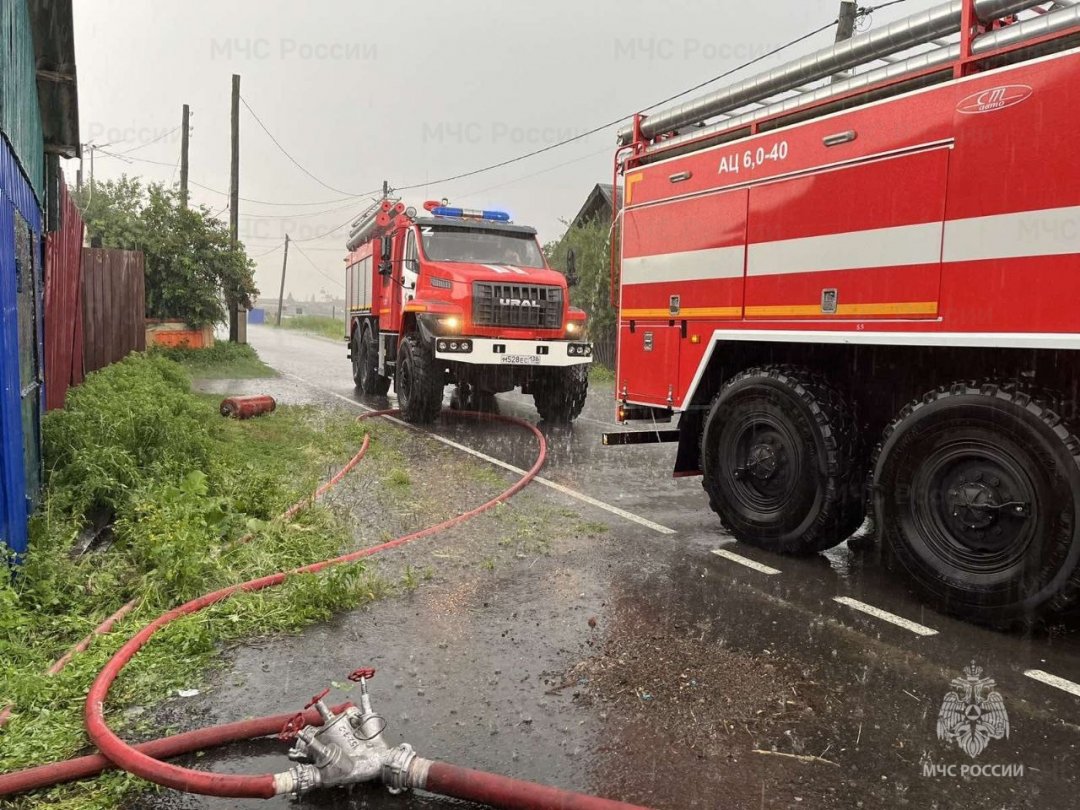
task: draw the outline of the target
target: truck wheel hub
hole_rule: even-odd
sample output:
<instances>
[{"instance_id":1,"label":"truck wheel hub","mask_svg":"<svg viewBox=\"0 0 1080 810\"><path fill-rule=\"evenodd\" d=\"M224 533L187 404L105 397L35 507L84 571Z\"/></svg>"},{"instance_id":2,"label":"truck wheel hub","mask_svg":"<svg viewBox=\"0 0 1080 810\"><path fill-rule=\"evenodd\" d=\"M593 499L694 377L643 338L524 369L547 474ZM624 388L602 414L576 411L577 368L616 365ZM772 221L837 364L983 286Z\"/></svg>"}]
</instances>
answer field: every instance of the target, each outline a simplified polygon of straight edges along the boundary
<instances>
[{"instance_id":1,"label":"truck wheel hub","mask_svg":"<svg viewBox=\"0 0 1080 810\"><path fill-rule=\"evenodd\" d=\"M780 465L780 461L776 448L764 442L753 446L750 451L746 466L749 473L752 477L760 481L767 481L774 477Z\"/></svg>"}]
</instances>

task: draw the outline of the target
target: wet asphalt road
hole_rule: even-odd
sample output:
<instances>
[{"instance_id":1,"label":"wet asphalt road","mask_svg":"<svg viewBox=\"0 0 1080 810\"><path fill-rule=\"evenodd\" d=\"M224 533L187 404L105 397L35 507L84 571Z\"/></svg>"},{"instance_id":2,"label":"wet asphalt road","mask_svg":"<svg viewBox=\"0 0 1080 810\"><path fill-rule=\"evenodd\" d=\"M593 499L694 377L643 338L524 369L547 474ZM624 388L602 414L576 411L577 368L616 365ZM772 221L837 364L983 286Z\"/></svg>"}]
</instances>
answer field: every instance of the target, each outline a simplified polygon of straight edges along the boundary
<instances>
[{"instance_id":1,"label":"wet asphalt road","mask_svg":"<svg viewBox=\"0 0 1080 810\"><path fill-rule=\"evenodd\" d=\"M603 538L503 569L481 587L465 573L452 574L408 597L390 598L293 637L242 647L230 654L228 670L213 690L192 704L199 724L288 710L362 663L382 669L373 686L375 705L387 715L390 741L408 740L425 756L662 808L783 807L1079 808L1080 631L1074 624L1029 636L990 632L927 610L876 562L873 551L838 548L812 559L779 558L736 544L721 532L697 479L671 479L674 445L604 448L599 435L613 425L612 386L594 386L583 417L570 429L547 430L549 457L542 476L556 486L532 485L560 505L611 527ZM680 746L660 716L632 716L574 696L578 689L552 689L572 667L598 652L595 638L619 639L623 650L665 649L664 626L693 629L695 657L734 653L805 674L822 698L805 718L728 743L726 758ZM336 407L357 403L343 344L263 327L250 327L249 340L284 378L231 385L238 392L259 390ZM938 710L952 680L973 660L994 680L1009 713L1010 732L973 759L936 735ZM444 420L431 432L518 468L531 465L534 445L504 430ZM209 754L198 761L217 770L253 773L287 769L281 744L273 740ZM390 797L369 788L306 798L303 807L408 808L462 806L429 796ZM205 800L169 794L153 801L155 807L266 808L267 802ZM500 395L501 412L536 420L529 397ZM721 682L701 702L721 700L725 688ZM1039 671L1063 680L1057 687L1036 679ZM753 748L805 758L754 754ZM588 617L598 618L598 632L590 635ZM631 682L643 702L652 698Z\"/></svg>"}]
</instances>

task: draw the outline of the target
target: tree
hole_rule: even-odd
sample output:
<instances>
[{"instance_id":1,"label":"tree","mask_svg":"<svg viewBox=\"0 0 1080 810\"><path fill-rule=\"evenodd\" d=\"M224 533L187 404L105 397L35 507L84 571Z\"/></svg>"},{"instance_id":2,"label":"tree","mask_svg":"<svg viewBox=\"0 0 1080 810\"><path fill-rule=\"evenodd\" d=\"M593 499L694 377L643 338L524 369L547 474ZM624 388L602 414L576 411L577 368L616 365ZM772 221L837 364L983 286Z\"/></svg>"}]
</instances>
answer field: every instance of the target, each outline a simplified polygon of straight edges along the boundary
<instances>
[{"instance_id":1,"label":"tree","mask_svg":"<svg viewBox=\"0 0 1080 810\"><path fill-rule=\"evenodd\" d=\"M586 223L570 227L559 240L545 245L545 252L551 265L562 272L566 273L566 257L570 247L575 250L578 284L571 289L571 303L585 311L589 315L588 325L590 337L597 346L597 360L608 365L612 362L617 326L617 314L611 303L610 269L611 233L610 223L591 219Z\"/></svg>"},{"instance_id":2,"label":"tree","mask_svg":"<svg viewBox=\"0 0 1080 810\"><path fill-rule=\"evenodd\" d=\"M101 239L102 246L142 251L145 255L146 277L146 314L148 318L179 318L195 328L224 322L227 316L226 306L240 305L249 307L258 293L254 283L254 263L247 257L242 245L233 250L227 226L215 218L206 206L190 209L183 205L176 190L155 182L145 186L138 179L123 176L119 180L93 184L75 195L90 236Z\"/></svg>"}]
</instances>

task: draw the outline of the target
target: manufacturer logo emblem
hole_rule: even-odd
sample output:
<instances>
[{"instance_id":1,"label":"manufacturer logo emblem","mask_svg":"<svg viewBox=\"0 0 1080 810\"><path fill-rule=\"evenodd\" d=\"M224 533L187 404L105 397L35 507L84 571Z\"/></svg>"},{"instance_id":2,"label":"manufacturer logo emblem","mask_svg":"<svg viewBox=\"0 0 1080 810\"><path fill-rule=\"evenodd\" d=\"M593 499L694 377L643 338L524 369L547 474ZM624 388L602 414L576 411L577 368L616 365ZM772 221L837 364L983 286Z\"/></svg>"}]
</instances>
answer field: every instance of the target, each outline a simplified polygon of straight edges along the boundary
<instances>
[{"instance_id":1,"label":"manufacturer logo emblem","mask_svg":"<svg viewBox=\"0 0 1080 810\"><path fill-rule=\"evenodd\" d=\"M998 111L1018 104L1029 98L1033 93L1032 88L1026 85L1006 85L987 89L971 94L960 101L957 106L957 112L961 114L978 114Z\"/></svg>"},{"instance_id":2,"label":"manufacturer logo emblem","mask_svg":"<svg viewBox=\"0 0 1080 810\"><path fill-rule=\"evenodd\" d=\"M500 298L499 301L501 306L510 306L533 307L537 308L540 307L540 302L526 299L510 298Z\"/></svg>"},{"instance_id":3,"label":"manufacturer logo emblem","mask_svg":"<svg viewBox=\"0 0 1080 810\"><path fill-rule=\"evenodd\" d=\"M997 685L993 679L982 677L983 669L973 661L964 671L964 677L952 679L951 684L955 690L946 694L939 712L937 726L937 738L946 741L955 741L961 750L973 758L979 757L991 740L1000 740L1009 736L1009 720L1001 694L993 689Z\"/></svg>"}]
</instances>

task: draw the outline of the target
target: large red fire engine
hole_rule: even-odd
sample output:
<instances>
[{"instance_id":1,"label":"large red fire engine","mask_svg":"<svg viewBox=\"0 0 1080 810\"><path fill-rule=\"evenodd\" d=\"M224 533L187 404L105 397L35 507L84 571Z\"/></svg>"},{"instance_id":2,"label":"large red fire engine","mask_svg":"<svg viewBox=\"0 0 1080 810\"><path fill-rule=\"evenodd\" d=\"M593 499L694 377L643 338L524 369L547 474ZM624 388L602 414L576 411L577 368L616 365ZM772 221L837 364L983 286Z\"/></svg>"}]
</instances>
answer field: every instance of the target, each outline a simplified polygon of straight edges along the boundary
<instances>
[{"instance_id":1,"label":"large red fire engine","mask_svg":"<svg viewBox=\"0 0 1080 810\"><path fill-rule=\"evenodd\" d=\"M489 407L491 395L518 387L531 395L544 421L562 423L577 418L585 401L592 348L585 335L585 312L569 305L568 284L575 282L572 266L566 277L548 266L533 228L513 224L505 212L468 210L433 201L425 204L426 216L387 195L355 222L347 244L346 279L348 306L346 333L355 385L366 395L386 395L392 380L404 419L419 423L432 421L441 409L445 384L457 383L453 404L466 409Z\"/></svg>"},{"instance_id":2,"label":"large red fire engine","mask_svg":"<svg viewBox=\"0 0 1080 810\"><path fill-rule=\"evenodd\" d=\"M920 591L941 608L996 626L1056 614L1080 597L1080 443L1077 417L1080 328L1080 5L1019 0L954 0L666 111L639 117L621 135L616 167L623 184L617 389L619 419L665 421L680 413L678 429L608 435L608 444L677 439L676 475L701 474L712 507L736 539L781 553L813 553L840 543L862 525L869 505L886 559L908 573Z\"/></svg>"}]
</instances>

